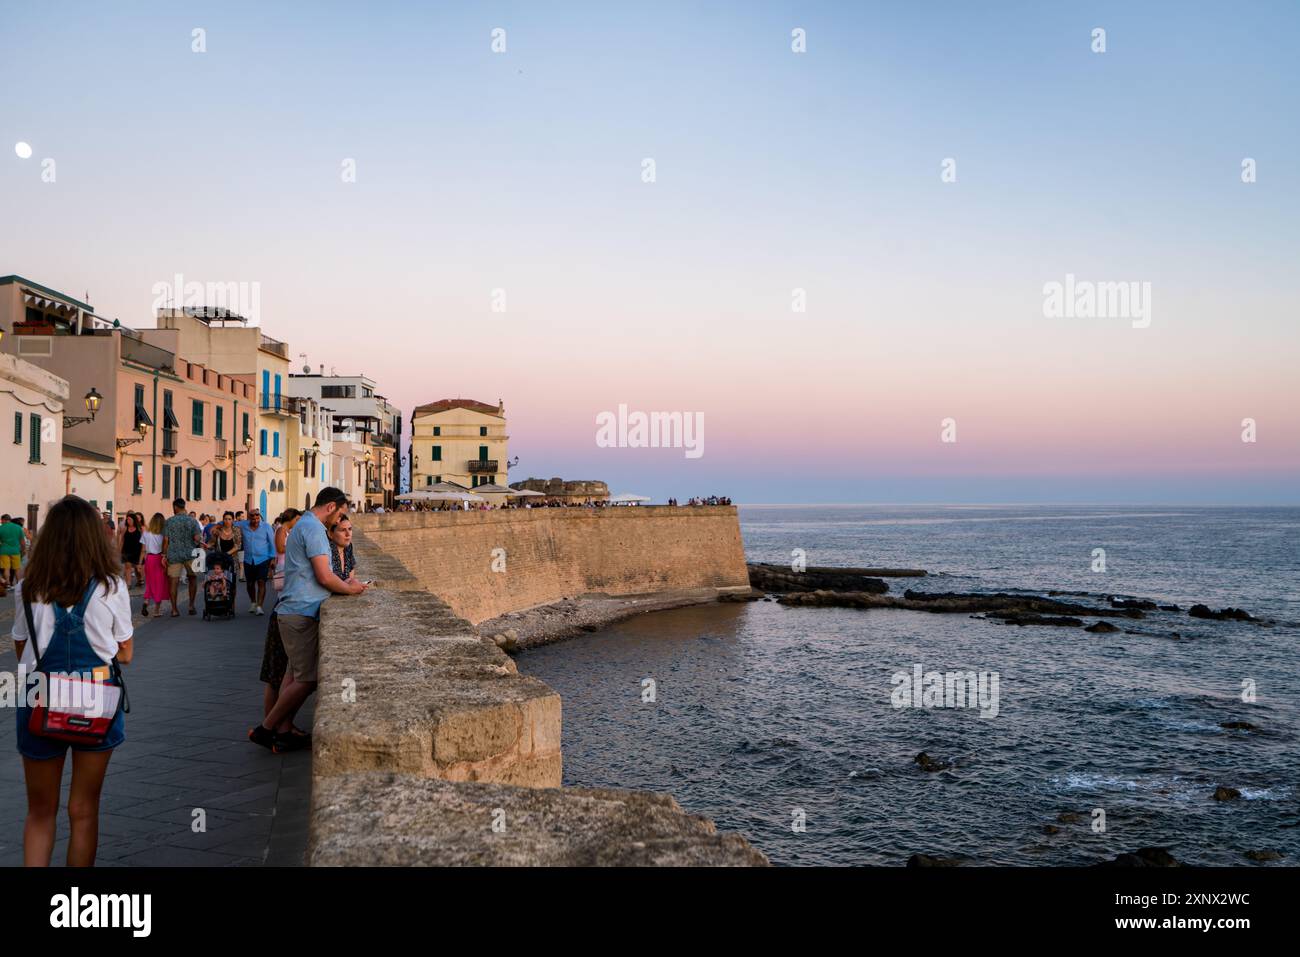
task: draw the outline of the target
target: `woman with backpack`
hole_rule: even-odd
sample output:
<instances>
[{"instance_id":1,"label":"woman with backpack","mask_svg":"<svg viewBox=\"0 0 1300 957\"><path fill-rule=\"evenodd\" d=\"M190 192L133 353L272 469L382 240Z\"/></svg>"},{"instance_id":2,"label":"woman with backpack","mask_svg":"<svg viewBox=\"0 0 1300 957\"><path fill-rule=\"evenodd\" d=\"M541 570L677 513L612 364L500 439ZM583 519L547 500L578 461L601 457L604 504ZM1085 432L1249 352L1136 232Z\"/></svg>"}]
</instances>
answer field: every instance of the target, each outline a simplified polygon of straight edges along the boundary
<instances>
[{"instance_id":1,"label":"woman with backpack","mask_svg":"<svg viewBox=\"0 0 1300 957\"><path fill-rule=\"evenodd\" d=\"M63 770L68 751L72 750L72 770L68 809L70 832L67 853L67 866L93 866L97 845L100 795L112 750L124 741L125 692L117 665L131 662L133 650L129 593L101 516L88 502L69 495L52 506L34 544L24 578L15 592L15 621L12 634L20 674L26 674L22 704L17 709L17 746L22 756L28 803L24 832L24 865L49 866L54 846ZM71 698L97 702L89 711L77 712L62 696L49 693L54 679L68 687L77 683L61 676L100 684L89 698L84 692ZM41 689L35 703L28 688ZM96 719L86 727L87 715Z\"/></svg>"}]
</instances>

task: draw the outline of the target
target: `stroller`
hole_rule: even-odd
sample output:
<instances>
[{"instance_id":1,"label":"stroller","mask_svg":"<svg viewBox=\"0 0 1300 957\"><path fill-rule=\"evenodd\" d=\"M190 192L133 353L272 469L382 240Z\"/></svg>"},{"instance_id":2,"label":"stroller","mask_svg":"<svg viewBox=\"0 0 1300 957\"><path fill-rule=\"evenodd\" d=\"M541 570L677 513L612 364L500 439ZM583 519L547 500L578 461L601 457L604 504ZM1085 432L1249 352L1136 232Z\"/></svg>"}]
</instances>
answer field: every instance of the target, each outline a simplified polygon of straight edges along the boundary
<instances>
[{"instance_id":1,"label":"stroller","mask_svg":"<svg viewBox=\"0 0 1300 957\"><path fill-rule=\"evenodd\" d=\"M215 618L229 619L235 617L235 596L233 559L229 555L218 552L208 552L206 559L207 570L202 583L204 598L203 620L209 620Z\"/></svg>"}]
</instances>

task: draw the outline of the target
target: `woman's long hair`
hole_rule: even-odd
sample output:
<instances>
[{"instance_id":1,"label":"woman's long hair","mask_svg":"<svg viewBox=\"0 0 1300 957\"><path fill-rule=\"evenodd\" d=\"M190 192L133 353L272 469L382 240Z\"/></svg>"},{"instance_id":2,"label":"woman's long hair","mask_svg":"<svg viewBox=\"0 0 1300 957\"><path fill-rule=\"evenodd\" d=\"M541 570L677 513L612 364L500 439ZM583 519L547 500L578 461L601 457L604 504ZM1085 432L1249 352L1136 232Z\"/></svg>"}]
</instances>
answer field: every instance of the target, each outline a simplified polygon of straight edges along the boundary
<instances>
[{"instance_id":1,"label":"woman's long hair","mask_svg":"<svg viewBox=\"0 0 1300 957\"><path fill-rule=\"evenodd\" d=\"M78 496L67 495L52 506L35 541L23 579L23 594L31 601L70 606L78 603L92 580L100 581L108 590L114 590L121 568L104 533L103 519L95 508Z\"/></svg>"},{"instance_id":2,"label":"woman's long hair","mask_svg":"<svg viewBox=\"0 0 1300 957\"><path fill-rule=\"evenodd\" d=\"M147 527L150 532L154 534L163 534L165 520L162 512L156 512L148 523Z\"/></svg>"}]
</instances>

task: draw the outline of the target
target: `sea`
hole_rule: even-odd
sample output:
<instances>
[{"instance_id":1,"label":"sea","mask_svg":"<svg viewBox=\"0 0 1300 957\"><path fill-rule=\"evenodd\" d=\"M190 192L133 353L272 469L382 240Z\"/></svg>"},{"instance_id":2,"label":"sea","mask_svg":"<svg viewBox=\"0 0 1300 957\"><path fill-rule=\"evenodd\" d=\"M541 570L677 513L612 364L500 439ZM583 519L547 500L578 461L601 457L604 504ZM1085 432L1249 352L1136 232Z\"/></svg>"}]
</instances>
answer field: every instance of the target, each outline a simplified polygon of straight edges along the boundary
<instances>
[{"instance_id":1,"label":"sea","mask_svg":"<svg viewBox=\"0 0 1300 957\"><path fill-rule=\"evenodd\" d=\"M747 559L789 565L924 568L926 578L888 578L890 592L1081 592L1061 598L1103 606L1111 596L1154 600L1181 610L1147 612L1141 620L1112 619L1122 631L1096 635L1075 627L1013 626L967 614L788 606L768 601L700 606L654 613L518 655L519 671L540 677L563 696L564 784L670 792L685 809L745 836L776 865L902 865L918 853L971 865L1087 866L1145 847L1162 847L1187 865L1256 865L1247 853L1277 852L1280 866L1300 864L1300 508L980 506L753 506L738 509ZM973 672L985 679L984 709L958 695L925 699L899 691L919 673ZM1270 624L1192 619L1185 612L1194 603L1243 609ZM1219 786L1241 792L1234 800L1214 800ZM1226 730L1224 722L1247 722L1257 730ZM927 771L915 760L922 751L934 762Z\"/></svg>"}]
</instances>

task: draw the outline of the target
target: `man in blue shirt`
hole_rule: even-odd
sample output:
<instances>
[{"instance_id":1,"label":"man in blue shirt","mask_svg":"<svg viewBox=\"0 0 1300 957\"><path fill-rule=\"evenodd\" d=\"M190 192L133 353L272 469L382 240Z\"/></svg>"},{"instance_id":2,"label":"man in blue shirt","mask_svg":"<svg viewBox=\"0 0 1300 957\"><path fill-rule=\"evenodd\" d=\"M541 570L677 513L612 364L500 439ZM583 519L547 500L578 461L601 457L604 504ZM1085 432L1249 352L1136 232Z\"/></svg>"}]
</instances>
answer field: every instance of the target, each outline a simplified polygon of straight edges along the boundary
<instances>
[{"instance_id":1,"label":"man in blue shirt","mask_svg":"<svg viewBox=\"0 0 1300 957\"><path fill-rule=\"evenodd\" d=\"M242 529L242 540L244 576L252 614L262 615L266 593L267 581L276 557L275 535L270 525L262 521L260 510L254 509Z\"/></svg>"},{"instance_id":2,"label":"man in blue shirt","mask_svg":"<svg viewBox=\"0 0 1300 957\"><path fill-rule=\"evenodd\" d=\"M249 739L278 753L310 745L310 737L292 732L292 719L306 699L315 689L317 681L320 606L330 594L355 595L363 593L367 586L353 578L341 580L331 569L329 531L347 511L347 495L337 488L328 487L321 490L312 509L305 512L295 524L286 541L284 577L284 588L275 607L272 625L276 626L288 660L288 664L274 704L259 725L250 730ZM250 548L245 534L245 552Z\"/></svg>"}]
</instances>

